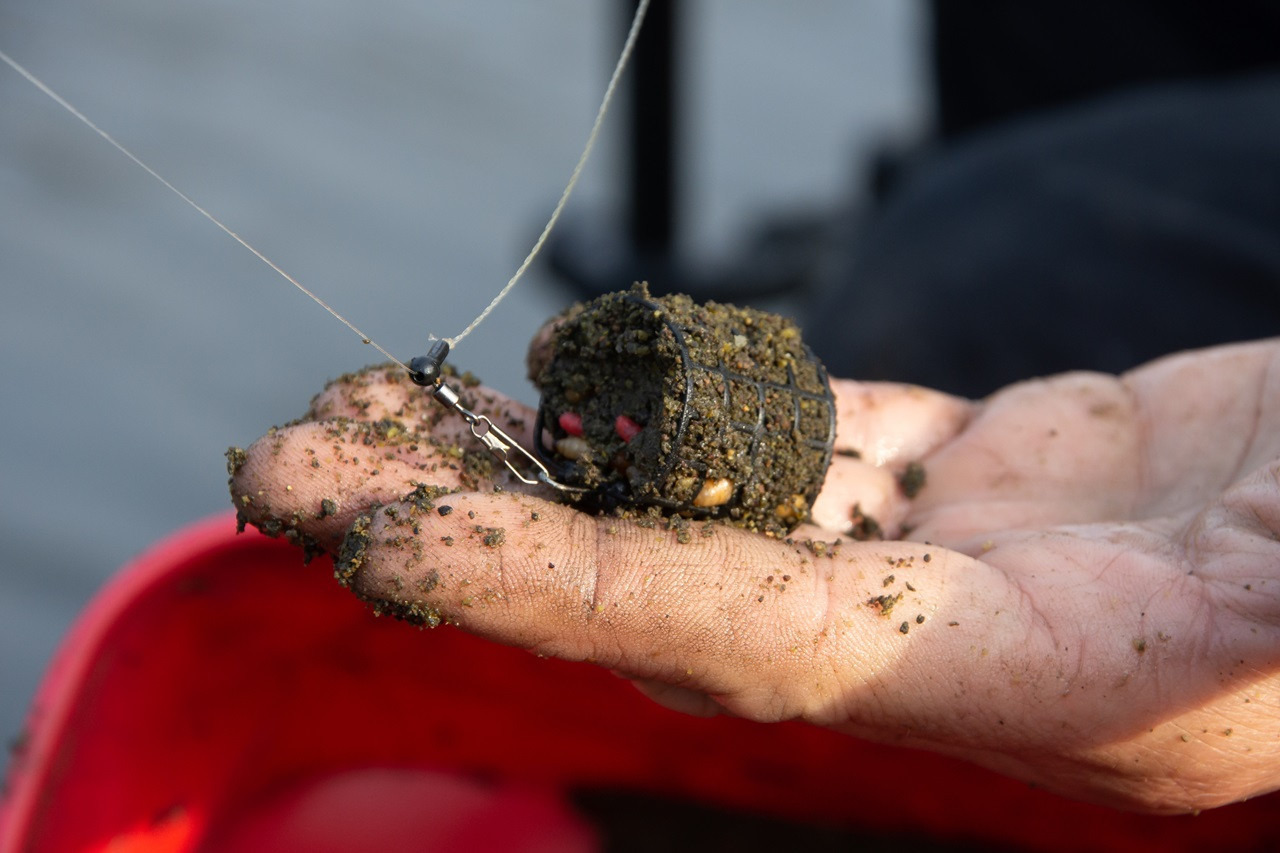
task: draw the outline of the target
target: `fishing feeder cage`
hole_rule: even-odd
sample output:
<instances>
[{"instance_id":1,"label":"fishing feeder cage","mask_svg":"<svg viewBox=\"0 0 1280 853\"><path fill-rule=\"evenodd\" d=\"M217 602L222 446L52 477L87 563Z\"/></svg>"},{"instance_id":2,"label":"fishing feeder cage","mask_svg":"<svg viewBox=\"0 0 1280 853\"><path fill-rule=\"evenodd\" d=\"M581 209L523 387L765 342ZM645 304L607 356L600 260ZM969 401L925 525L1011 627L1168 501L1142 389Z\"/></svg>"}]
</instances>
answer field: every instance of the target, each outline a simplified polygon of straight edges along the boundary
<instances>
[{"instance_id":1,"label":"fishing feeder cage","mask_svg":"<svg viewBox=\"0 0 1280 853\"><path fill-rule=\"evenodd\" d=\"M643 284L627 292L608 294L566 314L554 336L552 354L536 378L541 392L534 446L539 457L559 481L589 490L575 499L587 509L633 513L648 508L692 518L720 518L749 529L781 536L807 519L830 462L835 434L835 406L826 371L789 320L759 311L714 303L698 304L683 296L652 297Z\"/></svg>"}]
</instances>

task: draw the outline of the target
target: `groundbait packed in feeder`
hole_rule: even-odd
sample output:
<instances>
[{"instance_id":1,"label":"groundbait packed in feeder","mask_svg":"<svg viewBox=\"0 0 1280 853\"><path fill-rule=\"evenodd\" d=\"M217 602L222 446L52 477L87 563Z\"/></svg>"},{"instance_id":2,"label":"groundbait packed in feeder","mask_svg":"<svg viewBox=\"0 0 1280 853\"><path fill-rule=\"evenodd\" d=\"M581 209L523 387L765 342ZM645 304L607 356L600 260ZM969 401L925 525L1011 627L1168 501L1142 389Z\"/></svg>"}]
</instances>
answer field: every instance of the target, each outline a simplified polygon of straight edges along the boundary
<instances>
[{"instance_id":1,"label":"groundbait packed in feeder","mask_svg":"<svg viewBox=\"0 0 1280 853\"><path fill-rule=\"evenodd\" d=\"M692 517L715 517L752 530L782 536L807 518L830 461L834 439L834 402L825 369L802 341L797 327L785 318L751 309L713 303L699 304L682 295L651 297L645 285L637 284L630 291L609 294L566 313L553 337L550 354L534 378L541 392L536 451L559 481L592 490L574 499L590 509L637 513L651 507Z\"/></svg>"}]
</instances>

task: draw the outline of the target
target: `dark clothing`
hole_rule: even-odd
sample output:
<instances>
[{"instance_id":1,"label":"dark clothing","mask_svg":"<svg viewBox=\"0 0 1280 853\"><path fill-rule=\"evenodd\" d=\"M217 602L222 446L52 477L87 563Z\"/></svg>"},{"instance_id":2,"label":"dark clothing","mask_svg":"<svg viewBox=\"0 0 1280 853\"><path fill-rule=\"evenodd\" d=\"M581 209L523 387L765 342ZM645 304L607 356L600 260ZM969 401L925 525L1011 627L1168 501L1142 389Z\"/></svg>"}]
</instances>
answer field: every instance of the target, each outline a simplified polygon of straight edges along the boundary
<instances>
[{"instance_id":1,"label":"dark clothing","mask_svg":"<svg viewBox=\"0 0 1280 853\"><path fill-rule=\"evenodd\" d=\"M1069 2L1014 0L932 0L932 62L940 138L950 140L965 132L1012 117L1073 104L1118 90L1162 82L1207 81L1280 68L1280 4L1273 0L1076 0Z\"/></svg>"},{"instance_id":2,"label":"dark clothing","mask_svg":"<svg viewBox=\"0 0 1280 853\"><path fill-rule=\"evenodd\" d=\"M1008 102L985 119L953 123L968 131L910 168L879 209L849 225L825 281L825 293L805 325L806 335L834 375L913 382L976 397L1016 380L1078 368L1119 372L1171 351L1280 334L1280 71L1236 76L1220 75L1121 89L1101 98L1068 99L1072 106L1011 116ZM960 15L986 5L1041 12L1049 6L1011 2L937 4L937 10ZM1275 23L1265 32L1273 53L1280 42L1280 23L1271 5L1242 3ZM1230 16L1233 4L1205 4L1204 8Z\"/></svg>"}]
</instances>

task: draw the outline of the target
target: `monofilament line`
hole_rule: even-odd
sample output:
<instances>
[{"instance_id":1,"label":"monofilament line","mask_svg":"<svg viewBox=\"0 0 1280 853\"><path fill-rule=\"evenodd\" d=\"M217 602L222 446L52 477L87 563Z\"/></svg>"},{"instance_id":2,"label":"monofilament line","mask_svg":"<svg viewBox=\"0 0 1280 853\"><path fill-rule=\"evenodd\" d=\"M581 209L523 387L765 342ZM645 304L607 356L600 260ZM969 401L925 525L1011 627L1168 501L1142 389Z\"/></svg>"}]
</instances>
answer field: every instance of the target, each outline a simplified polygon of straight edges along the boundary
<instances>
[{"instance_id":1,"label":"monofilament line","mask_svg":"<svg viewBox=\"0 0 1280 853\"><path fill-rule=\"evenodd\" d=\"M314 293L289 274L145 163L32 73L1 50L0 59L121 153L167 188L286 280L359 336L363 342L372 346L384 356L406 370L407 366L374 341Z\"/></svg>"},{"instance_id":2,"label":"monofilament line","mask_svg":"<svg viewBox=\"0 0 1280 853\"><path fill-rule=\"evenodd\" d=\"M477 317L458 336L443 339L453 348L475 329L497 306L510 292L525 273L542 249L548 237L561 215L571 194L577 183L594 146L621 76L625 69L633 52L650 0L641 0L638 5L625 42L605 91L583 150L560 197L550 217L529 253L503 288Z\"/></svg>"}]
</instances>

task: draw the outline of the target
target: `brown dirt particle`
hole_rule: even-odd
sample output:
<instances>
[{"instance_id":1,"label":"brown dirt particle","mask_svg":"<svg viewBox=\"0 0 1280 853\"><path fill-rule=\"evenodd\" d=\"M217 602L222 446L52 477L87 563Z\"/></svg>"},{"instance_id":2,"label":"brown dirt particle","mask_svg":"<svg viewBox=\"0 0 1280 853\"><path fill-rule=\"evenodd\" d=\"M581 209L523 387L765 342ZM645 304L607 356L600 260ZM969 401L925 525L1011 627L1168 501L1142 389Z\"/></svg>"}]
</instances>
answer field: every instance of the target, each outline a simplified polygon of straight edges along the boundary
<instances>
[{"instance_id":1,"label":"brown dirt particle","mask_svg":"<svg viewBox=\"0 0 1280 853\"><path fill-rule=\"evenodd\" d=\"M368 547L372 540L372 517L368 515L361 515L355 521L344 539L334 560L334 576L342 586L346 587L365 564Z\"/></svg>"},{"instance_id":2,"label":"brown dirt particle","mask_svg":"<svg viewBox=\"0 0 1280 853\"><path fill-rule=\"evenodd\" d=\"M864 512L859 504L855 504L850 513L850 523L849 534L855 541L863 541L878 540L883 538L883 532L878 520Z\"/></svg>"},{"instance_id":3,"label":"brown dirt particle","mask_svg":"<svg viewBox=\"0 0 1280 853\"><path fill-rule=\"evenodd\" d=\"M900 592L895 595L882 595L869 598L867 602L868 605L879 610L879 615L887 617L892 611L894 607L903 597L903 593Z\"/></svg>"},{"instance_id":4,"label":"brown dirt particle","mask_svg":"<svg viewBox=\"0 0 1280 853\"><path fill-rule=\"evenodd\" d=\"M240 470L247 461L247 454L244 449L237 447L229 447L226 452L227 468L228 475L233 476Z\"/></svg>"},{"instance_id":5,"label":"brown dirt particle","mask_svg":"<svg viewBox=\"0 0 1280 853\"><path fill-rule=\"evenodd\" d=\"M904 621L899 627L899 632L905 635L909 633L910 627L909 623Z\"/></svg>"},{"instance_id":6,"label":"brown dirt particle","mask_svg":"<svg viewBox=\"0 0 1280 853\"><path fill-rule=\"evenodd\" d=\"M916 497L926 484L927 478L924 466L918 461L911 461L899 476L898 482L905 496L910 499Z\"/></svg>"}]
</instances>

